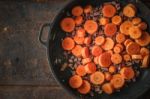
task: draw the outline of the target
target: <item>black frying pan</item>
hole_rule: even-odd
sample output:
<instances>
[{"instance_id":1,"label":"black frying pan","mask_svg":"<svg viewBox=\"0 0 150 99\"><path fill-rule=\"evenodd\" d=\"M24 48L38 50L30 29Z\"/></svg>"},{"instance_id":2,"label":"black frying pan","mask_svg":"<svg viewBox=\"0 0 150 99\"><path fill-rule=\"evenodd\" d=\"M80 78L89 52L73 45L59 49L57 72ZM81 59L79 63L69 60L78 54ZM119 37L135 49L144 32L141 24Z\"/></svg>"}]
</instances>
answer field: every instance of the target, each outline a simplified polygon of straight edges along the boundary
<instances>
[{"instance_id":1,"label":"black frying pan","mask_svg":"<svg viewBox=\"0 0 150 99\"><path fill-rule=\"evenodd\" d=\"M83 95L85 96L80 95L77 91L70 88L68 82L69 77L71 76L71 72L67 69L63 72L60 71L61 66L63 63L63 61L61 63L57 64L55 64L55 60L60 58L61 59L63 60L63 54L63 50L61 46L61 39L65 37L65 32L64 34L60 27L60 22L65 16L66 18L66 12L76 5L79 5L84 6L88 4L93 4L91 5L96 6L101 4L104 2L113 1L111 0L72 0L65 6L62 9L55 18L52 24L51 23L45 24L42 27L40 31L39 39L42 44L47 47L47 52L48 58L52 73L58 82L63 88L67 90L67 92L77 98L92 99L92 98L95 99L134 99L141 95L149 89L150 85L150 69L142 70L141 71L140 77L138 77L137 81L133 83L129 84L129 86L122 89L121 92L117 92L111 95L103 94L100 95L96 94L92 97L89 95ZM125 0L120 0L121 4L124 5L130 2L135 4L138 9L138 16L143 18L149 25L150 27L150 11L141 1L129 0L131 1ZM46 27L50 27L48 39L47 41L42 40L42 36L43 30Z\"/></svg>"}]
</instances>

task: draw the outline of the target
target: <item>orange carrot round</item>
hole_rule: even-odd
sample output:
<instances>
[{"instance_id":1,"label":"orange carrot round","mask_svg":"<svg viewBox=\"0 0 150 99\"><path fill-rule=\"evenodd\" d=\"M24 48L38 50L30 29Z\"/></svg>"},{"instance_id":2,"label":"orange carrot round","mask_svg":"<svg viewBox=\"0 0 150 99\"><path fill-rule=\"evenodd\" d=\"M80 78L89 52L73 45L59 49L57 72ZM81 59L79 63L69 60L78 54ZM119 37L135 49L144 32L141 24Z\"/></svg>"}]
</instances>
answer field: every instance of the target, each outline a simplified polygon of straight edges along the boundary
<instances>
[{"instance_id":1,"label":"orange carrot round","mask_svg":"<svg viewBox=\"0 0 150 99\"><path fill-rule=\"evenodd\" d=\"M81 53L83 58L87 58L91 55L90 54L88 47L83 47Z\"/></svg>"},{"instance_id":2,"label":"orange carrot round","mask_svg":"<svg viewBox=\"0 0 150 99\"><path fill-rule=\"evenodd\" d=\"M72 10L72 15L77 16L78 16L82 15L83 11L83 8L80 6L75 6Z\"/></svg>"},{"instance_id":3,"label":"orange carrot round","mask_svg":"<svg viewBox=\"0 0 150 99\"><path fill-rule=\"evenodd\" d=\"M96 45L100 45L104 44L105 40L106 39L102 36L97 36L95 39L95 43Z\"/></svg>"},{"instance_id":4,"label":"orange carrot round","mask_svg":"<svg viewBox=\"0 0 150 99\"><path fill-rule=\"evenodd\" d=\"M82 60L82 64L84 65L91 62L92 61L91 58L85 58L83 59Z\"/></svg>"},{"instance_id":5,"label":"orange carrot round","mask_svg":"<svg viewBox=\"0 0 150 99\"><path fill-rule=\"evenodd\" d=\"M81 76L85 76L86 75L86 71L84 66L83 65L79 65L76 69L76 71L77 75Z\"/></svg>"},{"instance_id":6,"label":"orange carrot round","mask_svg":"<svg viewBox=\"0 0 150 99\"><path fill-rule=\"evenodd\" d=\"M127 53L131 55L134 54L138 54L140 51L140 46L136 43L132 42L128 44L126 48Z\"/></svg>"},{"instance_id":7,"label":"orange carrot round","mask_svg":"<svg viewBox=\"0 0 150 99\"><path fill-rule=\"evenodd\" d=\"M84 42L84 44L89 45L92 41L91 37L89 36L90 37L85 37Z\"/></svg>"},{"instance_id":8,"label":"orange carrot round","mask_svg":"<svg viewBox=\"0 0 150 99\"><path fill-rule=\"evenodd\" d=\"M73 31L75 27L75 21L71 18L64 18L61 22L61 24L60 25L62 30L69 33Z\"/></svg>"},{"instance_id":9,"label":"orange carrot round","mask_svg":"<svg viewBox=\"0 0 150 99\"><path fill-rule=\"evenodd\" d=\"M102 89L105 93L109 94L112 94L114 91L113 87L111 83L106 83L102 85Z\"/></svg>"},{"instance_id":10,"label":"orange carrot round","mask_svg":"<svg viewBox=\"0 0 150 99\"><path fill-rule=\"evenodd\" d=\"M79 88L82 84L82 78L80 76L76 75L72 76L69 80L69 85L73 88Z\"/></svg>"},{"instance_id":11,"label":"orange carrot round","mask_svg":"<svg viewBox=\"0 0 150 99\"><path fill-rule=\"evenodd\" d=\"M117 31L117 26L115 24L111 23L107 24L106 23L104 30L105 35L107 36L111 36L115 35L115 34Z\"/></svg>"},{"instance_id":12,"label":"orange carrot round","mask_svg":"<svg viewBox=\"0 0 150 99\"><path fill-rule=\"evenodd\" d=\"M116 13L116 9L113 5L109 4L106 5L105 4L102 10L102 12L104 16L109 18L114 16Z\"/></svg>"},{"instance_id":13,"label":"orange carrot round","mask_svg":"<svg viewBox=\"0 0 150 99\"><path fill-rule=\"evenodd\" d=\"M136 17L132 19L133 26L134 25L139 25L137 24L141 23L142 20L140 19L142 18Z\"/></svg>"},{"instance_id":14,"label":"orange carrot round","mask_svg":"<svg viewBox=\"0 0 150 99\"><path fill-rule=\"evenodd\" d=\"M138 27L142 30L146 30L147 28L147 24L144 22L142 22L138 24Z\"/></svg>"},{"instance_id":15,"label":"orange carrot round","mask_svg":"<svg viewBox=\"0 0 150 99\"><path fill-rule=\"evenodd\" d=\"M123 55L124 62L125 61L128 62L126 61L131 61L131 56L128 54L127 54Z\"/></svg>"},{"instance_id":16,"label":"orange carrot round","mask_svg":"<svg viewBox=\"0 0 150 99\"><path fill-rule=\"evenodd\" d=\"M76 45L72 50L72 54L77 57L81 57L81 53L82 47L80 45Z\"/></svg>"},{"instance_id":17,"label":"orange carrot round","mask_svg":"<svg viewBox=\"0 0 150 99\"><path fill-rule=\"evenodd\" d=\"M92 73L96 72L96 66L93 62L89 62L91 63L87 63L85 66L85 69L88 74L92 74Z\"/></svg>"},{"instance_id":18,"label":"orange carrot round","mask_svg":"<svg viewBox=\"0 0 150 99\"><path fill-rule=\"evenodd\" d=\"M150 50L144 47L140 49L140 53L143 57L150 54Z\"/></svg>"},{"instance_id":19,"label":"orange carrot round","mask_svg":"<svg viewBox=\"0 0 150 99\"><path fill-rule=\"evenodd\" d=\"M62 46L64 50L72 50L74 48L75 44L74 40L72 38L68 37L66 37L62 42Z\"/></svg>"},{"instance_id":20,"label":"orange carrot round","mask_svg":"<svg viewBox=\"0 0 150 99\"><path fill-rule=\"evenodd\" d=\"M105 79L108 81L110 81L112 77L113 76L109 73L111 72L105 72L104 75L105 75Z\"/></svg>"},{"instance_id":21,"label":"orange carrot round","mask_svg":"<svg viewBox=\"0 0 150 99\"><path fill-rule=\"evenodd\" d=\"M86 14L93 12L92 11L92 6L91 5L87 5L86 7L85 5L84 12Z\"/></svg>"},{"instance_id":22,"label":"orange carrot round","mask_svg":"<svg viewBox=\"0 0 150 99\"><path fill-rule=\"evenodd\" d=\"M106 50L111 50L114 46L114 41L110 38L107 37L105 40L104 44L102 46L103 49Z\"/></svg>"},{"instance_id":23,"label":"orange carrot round","mask_svg":"<svg viewBox=\"0 0 150 99\"><path fill-rule=\"evenodd\" d=\"M116 25L121 25L119 24L123 21L122 20L121 16L117 15L112 18L112 23Z\"/></svg>"},{"instance_id":24,"label":"orange carrot round","mask_svg":"<svg viewBox=\"0 0 150 99\"><path fill-rule=\"evenodd\" d=\"M116 35L116 41L119 43L123 43L125 40L126 39L124 34L120 33Z\"/></svg>"},{"instance_id":25,"label":"orange carrot round","mask_svg":"<svg viewBox=\"0 0 150 99\"><path fill-rule=\"evenodd\" d=\"M103 17L99 19L99 21L100 25L105 25L109 23L109 18L108 18Z\"/></svg>"},{"instance_id":26,"label":"orange carrot round","mask_svg":"<svg viewBox=\"0 0 150 99\"><path fill-rule=\"evenodd\" d=\"M116 73L117 69L116 67L112 65L112 66L109 67L109 72L113 74L114 73Z\"/></svg>"},{"instance_id":27,"label":"orange carrot round","mask_svg":"<svg viewBox=\"0 0 150 99\"><path fill-rule=\"evenodd\" d=\"M77 89L79 93L84 94L88 94L89 93L91 89L91 85L90 84L87 80L83 80L83 82L81 86L82 87L80 87Z\"/></svg>"},{"instance_id":28,"label":"orange carrot round","mask_svg":"<svg viewBox=\"0 0 150 99\"><path fill-rule=\"evenodd\" d=\"M74 41L78 44L83 44L84 42L84 37L80 37L76 35L75 37L74 35Z\"/></svg>"},{"instance_id":29,"label":"orange carrot round","mask_svg":"<svg viewBox=\"0 0 150 99\"><path fill-rule=\"evenodd\" d=\"M81 25L83 22L83 17L81 16L79 16L75 18L75 24L77 25Z\"/></svg>"},{"instance_id":30,"label":"orange carrot round","mask_svg":"<svg viewBox=\"0 0 150 99\"><path fill-rule=\"evenodd\" d=\"M92 51L91 52L93 56L98 56L104 51L98 46L93 46Z\"/></svg>"},{"instance_id":31,"label":"orange carrot round","mask_svg":"<svg viewBox=\"0 0 150 99\"><path fill-rule=\"evenodd\" d=\"M85 30L83 28L79 28L81 29L78 29L76 33L78 37L84 37L85 35Z\"/></svg>"},{"instance_id":32,"label":"orange carrot round","mask_svg":"<svg viewBox=\"0 0 150 99\"><path fill-rule=\"evenodd\" d=\"M133 68L129 67L123 67L120 71L120 73L124 78L125 79L129 80L134 78L135 74Z\"/></svg>"},{"instance_id":33,"label":"orange carrot round","mask_svg":"<svg viewBox=\"0 0 150 99\"><path fill-rule=\"evenodd\" d=\"M122 56L119 54L113 54L111 57L111 59L112 63L117 64L118 64L122 62Z\"/></svg>"}]
</instances>

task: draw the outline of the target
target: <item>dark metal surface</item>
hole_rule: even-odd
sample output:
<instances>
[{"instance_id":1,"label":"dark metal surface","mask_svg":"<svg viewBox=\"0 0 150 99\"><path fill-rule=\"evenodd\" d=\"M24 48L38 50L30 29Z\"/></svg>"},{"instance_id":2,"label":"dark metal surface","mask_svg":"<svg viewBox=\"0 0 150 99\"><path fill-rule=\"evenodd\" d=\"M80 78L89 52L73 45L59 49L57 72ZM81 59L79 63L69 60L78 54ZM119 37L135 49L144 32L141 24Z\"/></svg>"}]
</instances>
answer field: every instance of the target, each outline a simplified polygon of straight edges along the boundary
<instances>
[{"instance_id":1,"label":"dark metal surface","mask_svg":"<svg viewBox=\"0 0 150 99\"><path fill-rule=\"evenodd\" d=\"M46 49L40 43L38 39L40 27L45 23L50 23L58 12L69 0L68 1L64 0L51 0L45 3L27 2L29 1L19 2L10 2L10 0L6 0L8 1L0 1L0 99L71 99L73 98L67 94L56 82L52 76L49 69L49 65L47 60ZM148 92L141 96L139 99L150 99L150 91L148 91ZM146 4L150 6L149 0L147 0ZM44 34L44 37L47 37L47 34Z\"/></svg>"}]
</instances>

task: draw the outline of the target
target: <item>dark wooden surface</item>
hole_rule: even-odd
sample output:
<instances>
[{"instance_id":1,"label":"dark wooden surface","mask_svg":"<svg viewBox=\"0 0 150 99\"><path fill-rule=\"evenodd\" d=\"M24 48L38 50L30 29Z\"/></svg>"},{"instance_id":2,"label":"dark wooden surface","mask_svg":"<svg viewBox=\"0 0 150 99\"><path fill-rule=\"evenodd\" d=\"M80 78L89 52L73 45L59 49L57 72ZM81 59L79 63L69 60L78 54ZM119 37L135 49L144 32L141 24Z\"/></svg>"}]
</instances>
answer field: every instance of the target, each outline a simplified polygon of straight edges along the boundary
<instances>
[{"instance_id":1,"label":"dark wooden surface","mask_svg":"<svg viewBox=\"0 0 150 99\"><path fill-rule=\"evenodd\" d=\"M38 38L38 34L39 30L42 25L42 24L51 22L56 14L67 1L65 0L52 0L45 3L30 2L28 1L20 2L0 1L0 99L71 99L74 97L69 96L56 82L53 77L50 71L48 62L46 54L46 48L39 43ZM150 99L150 93L149 91L139 98L140 99ZM148 5L150 5L150 3L146 2L144 2Z\"/></svg>"}]
</instances>

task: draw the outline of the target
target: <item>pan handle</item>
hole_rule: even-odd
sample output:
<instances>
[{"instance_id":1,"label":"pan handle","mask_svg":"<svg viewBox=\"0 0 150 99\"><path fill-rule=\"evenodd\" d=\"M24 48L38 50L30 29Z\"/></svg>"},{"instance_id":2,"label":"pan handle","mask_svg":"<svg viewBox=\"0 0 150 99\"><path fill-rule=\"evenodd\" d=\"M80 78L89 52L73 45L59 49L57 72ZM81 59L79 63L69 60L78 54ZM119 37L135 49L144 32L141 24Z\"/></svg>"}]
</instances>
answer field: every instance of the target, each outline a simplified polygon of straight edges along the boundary
<instances>
[{"instance_id":1,"label":"pan handle","mask_svg":"<svg viewBox=\"0 0 150 99\"><path fill-rule=\"evenodd\" d=\"M47 46L47 40L43 40L42 37L44 28L49 27L49 31L48 32L52 31L51 30L51 24L50 23L47 23L43 24L40 30L39 35L39 39L40 43L44 45L45 46Z\"/></svg>"}]
</instances>

